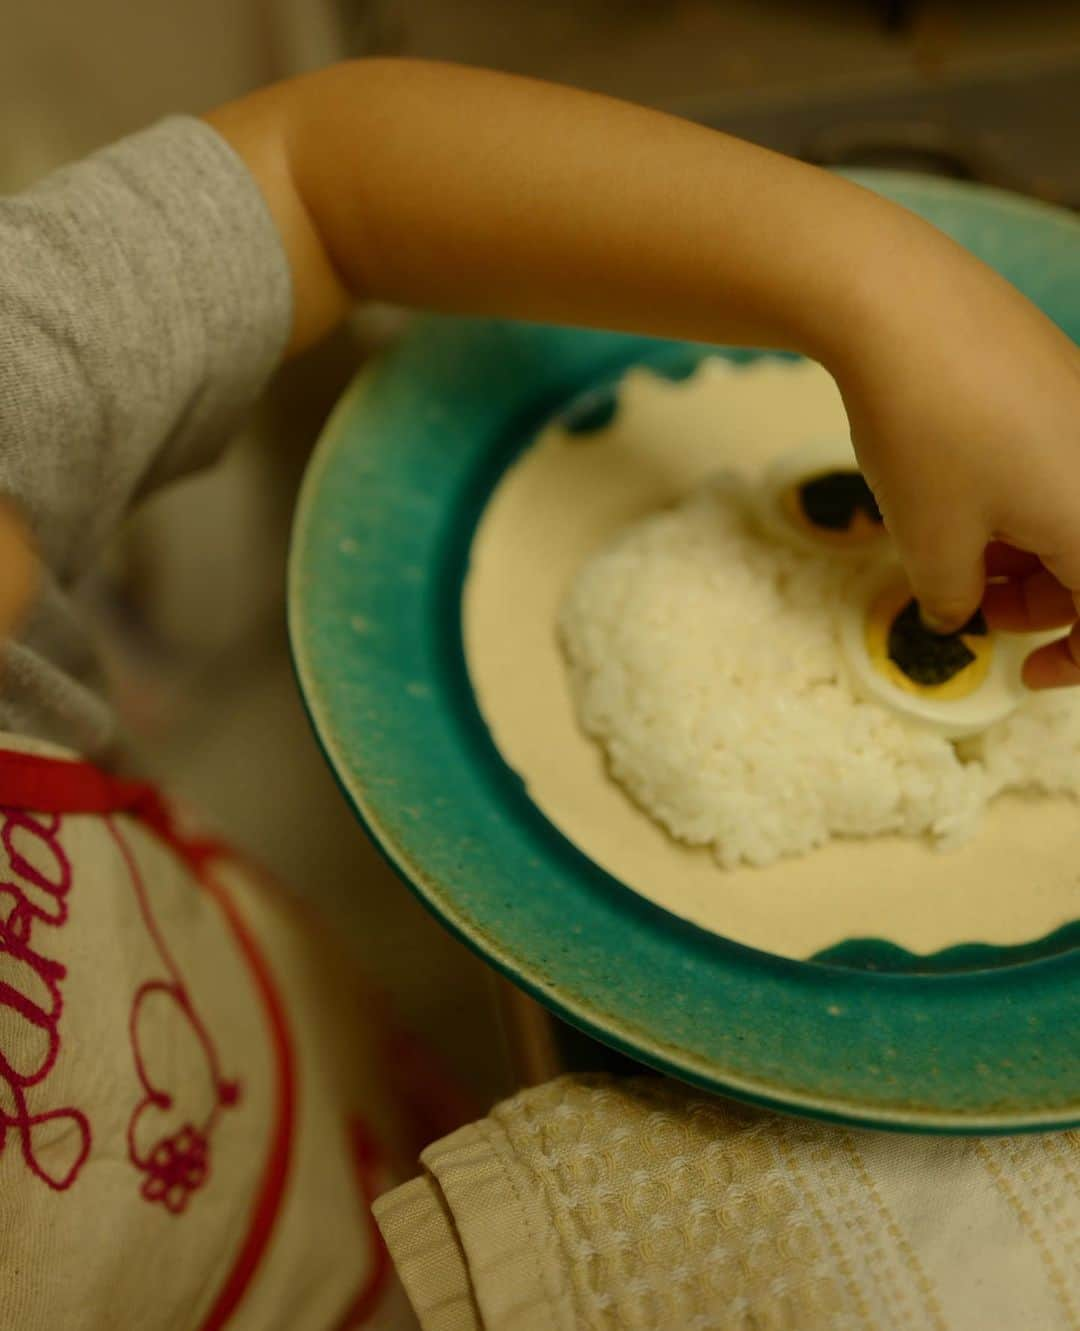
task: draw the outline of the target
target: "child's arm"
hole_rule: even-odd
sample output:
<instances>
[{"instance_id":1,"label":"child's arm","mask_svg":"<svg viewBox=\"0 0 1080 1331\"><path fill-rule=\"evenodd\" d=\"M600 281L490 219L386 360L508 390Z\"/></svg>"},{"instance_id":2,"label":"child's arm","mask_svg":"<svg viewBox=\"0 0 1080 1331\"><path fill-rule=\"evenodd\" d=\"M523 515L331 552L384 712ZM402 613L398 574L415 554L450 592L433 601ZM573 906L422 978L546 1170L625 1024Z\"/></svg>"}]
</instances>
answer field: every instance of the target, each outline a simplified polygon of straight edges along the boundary
<instances>
[{"instance_id":1,"label":"child's arm","mask_svg":"<svg viewBox=\"0 0 1080 1331\"><path fill-rule=\"evenodd\" d=\"M415 62L372 61L347 64L276 86L221 108L207 117L253 169L282 233L295 277L294 350L327 332L356 298L373 297L434 308L625 328L706 340L797 349L825 363L841 386L861 459L926 613L945 628L964 622L983 596L985 546L999 538L1038 556L1008 590L996 589L991 606L1001 621L1033 628L1074 623L1080 583L1080 351L1016 291L929 225L847 181L684 121L594 95L497 74ZM1030 684L1080 682L1080 631L1035 655L1027 670Z\"/></svg>"}]
</instances>

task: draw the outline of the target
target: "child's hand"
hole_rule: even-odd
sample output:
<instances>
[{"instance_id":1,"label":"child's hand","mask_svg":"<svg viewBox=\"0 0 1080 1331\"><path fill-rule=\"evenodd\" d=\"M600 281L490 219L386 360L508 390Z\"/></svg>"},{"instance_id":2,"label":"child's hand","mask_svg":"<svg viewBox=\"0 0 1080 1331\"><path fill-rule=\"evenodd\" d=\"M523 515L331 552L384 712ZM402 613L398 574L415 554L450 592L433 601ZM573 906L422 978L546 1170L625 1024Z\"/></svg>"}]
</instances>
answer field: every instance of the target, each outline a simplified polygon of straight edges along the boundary
<instances>
[{"instance_id":1,"label":"child's hand","mask_svg":"<svg viewBox=\"0 0 1080 1331\"><path fill-rule=\"evenodd\" d=\"M1012 287L946 240L920 227L912 235L912 250L896 254L879 307L851 329L851 350L834 369L843 392L860 458L929 623L949 630L963 625L983 599L986 578L985 610L991 623L1003 629L1027 631L1072 626L1071 634L1031 654L1024 675L1031 688L1080 683L1080 427L1080 350Z\"/></svg>"}]
</instances>

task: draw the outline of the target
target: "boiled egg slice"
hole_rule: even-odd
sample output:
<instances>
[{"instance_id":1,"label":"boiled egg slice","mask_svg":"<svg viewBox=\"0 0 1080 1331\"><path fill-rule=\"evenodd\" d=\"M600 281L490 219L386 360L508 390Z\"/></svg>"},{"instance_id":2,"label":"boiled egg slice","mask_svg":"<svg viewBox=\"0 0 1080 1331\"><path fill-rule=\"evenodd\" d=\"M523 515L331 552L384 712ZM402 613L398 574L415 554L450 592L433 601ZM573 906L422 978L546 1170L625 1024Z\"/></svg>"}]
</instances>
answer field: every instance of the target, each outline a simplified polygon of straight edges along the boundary
<instances>
[{"instance_id":1,"label":"boiled egg slice","mask_svg":"<svg viewBox=\"0 0 1080 1331\"><path fill-rule=\"evenodd\" d=\"M883 522L874 497L862 475L850 440L838 439L812 441L778 458L767 470L759 492L759 513L763 526L772 535L802 549L832 549L838 552L864 555L884 545L887 539Z\"/></svg>"},{"instance_id":2,"label":"boiled egg slice","mask_svg":"<svg viewBox=\"0 0 1080 1331\"><path fill-rule=\"evenodd\" d=\"M866 576L838 611L841 648L856 689L865 698L876 701L952 740L974 735L1007 718L1028 694L1021 677L1024 660L1036 644L1030 635L1007 634L990 630L979 612L957 634L936 635L922 625L918 610L900 566L890 565Z\"/></svg>"}]
</instances>

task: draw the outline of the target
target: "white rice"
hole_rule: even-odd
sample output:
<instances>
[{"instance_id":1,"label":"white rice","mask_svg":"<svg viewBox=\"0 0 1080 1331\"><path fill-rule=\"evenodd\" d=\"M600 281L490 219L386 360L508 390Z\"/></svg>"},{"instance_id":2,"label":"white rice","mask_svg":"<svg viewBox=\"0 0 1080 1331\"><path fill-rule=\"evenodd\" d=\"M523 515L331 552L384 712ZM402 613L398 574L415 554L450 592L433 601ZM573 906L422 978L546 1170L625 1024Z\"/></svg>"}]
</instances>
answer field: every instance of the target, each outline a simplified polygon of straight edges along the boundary
<instances>
[{"instance_id":1,"label":"white rice","mask_svg":"<svg viewBox=\"0 0 1080 1331\"><path fill-rule=\"evenodd\" d=\"M763 865L810 850L833 837L925 836L944 848L972 837L987 802L1005 790L1080 794L1080 710L1071 694L1032 695L1009 720L958 746L855 696L846 676L829 607L838 605L858 571L847 558L794 552L762 536L749 516L740 481L722 476L672 509L634 525L582 567L562 607L560 629L581 724L603 747L611 774L641 807L682 843L710 847L722 866Z\"/></svg>"}]
</instances>

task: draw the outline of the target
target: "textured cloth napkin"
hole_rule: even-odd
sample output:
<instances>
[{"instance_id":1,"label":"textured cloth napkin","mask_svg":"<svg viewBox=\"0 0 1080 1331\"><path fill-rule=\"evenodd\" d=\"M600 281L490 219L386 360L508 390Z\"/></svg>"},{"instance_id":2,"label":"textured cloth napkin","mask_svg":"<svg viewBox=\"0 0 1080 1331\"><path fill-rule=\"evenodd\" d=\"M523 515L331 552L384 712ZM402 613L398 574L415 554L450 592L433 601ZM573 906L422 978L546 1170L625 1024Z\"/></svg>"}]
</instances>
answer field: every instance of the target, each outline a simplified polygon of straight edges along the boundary
<instances>
[{"instance_id":1,"label":"textured cloth napkin","mask_svg":"<svg viewBox=\"0 0 1080 1331\"><path fill-rule=\"evenodd\" d=\"M424 1174L377 1201L376 1217L423 1331L946 1331L1054 1331L1080 1328L1080 1132L989 1139L900 1136L805 1122L716 1100L660 1078L565 1077L518 1095L423 1152Z\"/></svg>"}]
</instances>

